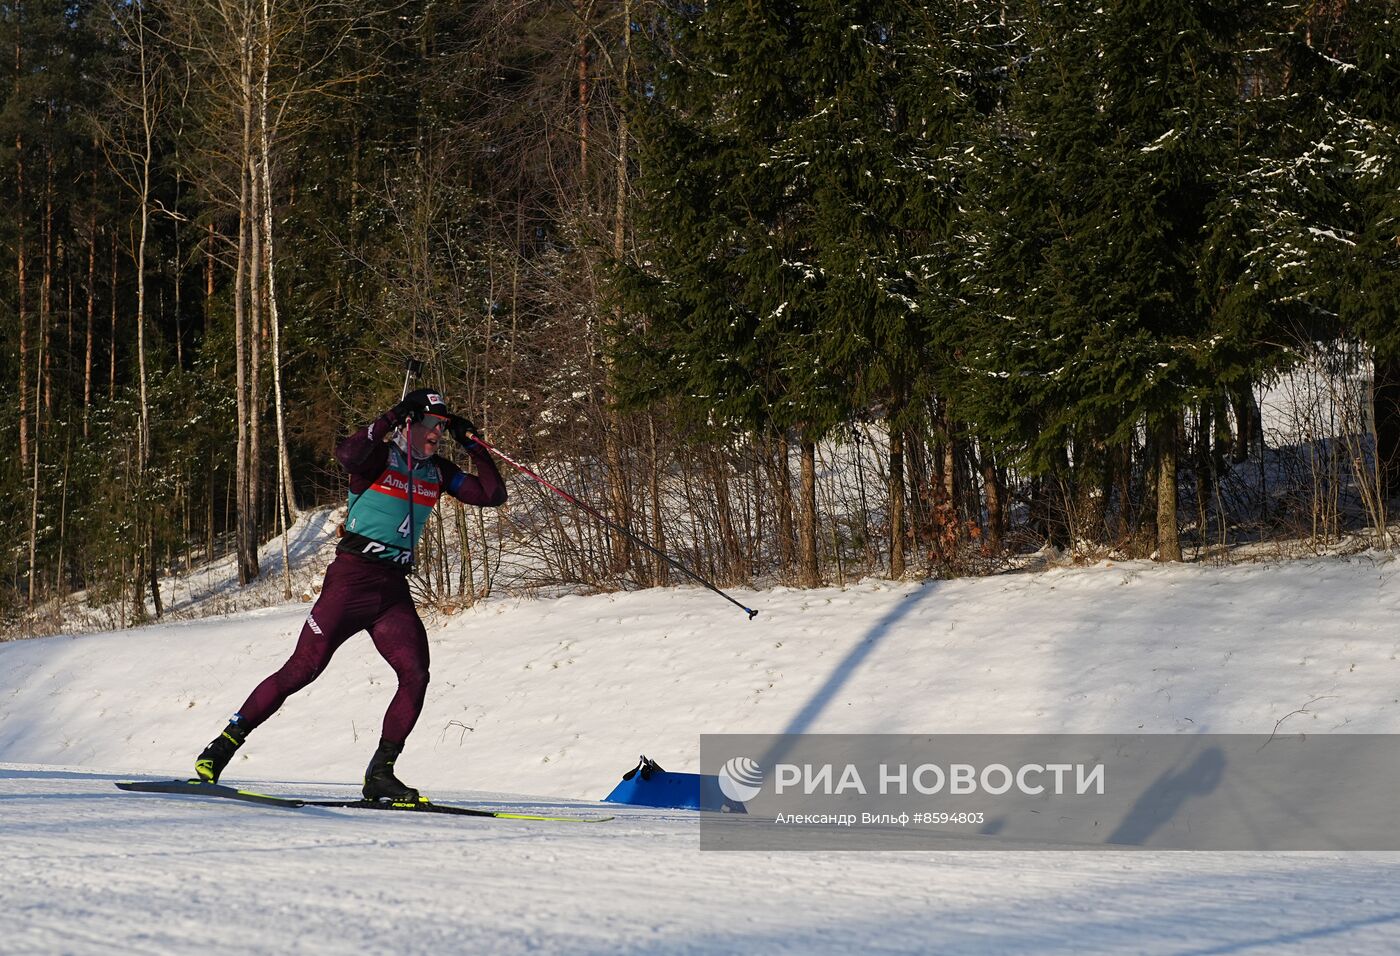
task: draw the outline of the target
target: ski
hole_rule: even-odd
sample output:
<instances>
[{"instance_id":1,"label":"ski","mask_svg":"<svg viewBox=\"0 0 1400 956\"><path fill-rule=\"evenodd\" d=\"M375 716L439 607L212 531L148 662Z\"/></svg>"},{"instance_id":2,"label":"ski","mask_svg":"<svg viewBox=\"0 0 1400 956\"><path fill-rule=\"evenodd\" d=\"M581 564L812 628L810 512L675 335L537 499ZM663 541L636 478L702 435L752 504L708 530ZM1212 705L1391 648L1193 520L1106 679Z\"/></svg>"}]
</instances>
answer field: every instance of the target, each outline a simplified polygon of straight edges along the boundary
<instances>
[{"instance_id":1,"label":"ski","mask_svg":"<svg viewBox=\"0 0 1400 956\"><path fill-rule=\"evenodd\" d=\"M167 781L122 781L115 784L118 788L126 791L200 796L231 799L291 809L310 807L387 810L405 812L435 813L510 820L569 823L598 823L613 820L611 816L550 815L501 810L472 808L434 803L423 797L417 803L358 800L319 800L274 796L196 780L171 780Z\"/></svg>"},{"instance_id":2,"label":"ski","mask_svg":"<svg viewBox=\"0 0 1400 956\"><path fill-rule=\"evenodd\" d=\"M119 789L136 792L169 793L224 798L294 809L304 805L302 800L273 796L197 780L144 781L122 781L114 783Z\"/></svg>"},{"instance_id":3,"label":"ski","mask_svg":"<svg viewBox=\"0 0 1400 956\"><path fill-rule=\"evenodd\" d=\"M586 823L611 821L613 816L559 816L525 813L513 811L480 809L440 804L421 798L417 803L401 803L382 801L328 801L310 800L300 801L303 806L339 808L366 809L437 813L516 820L552 822L577 822Z\"/></svg>"}]
</instances>

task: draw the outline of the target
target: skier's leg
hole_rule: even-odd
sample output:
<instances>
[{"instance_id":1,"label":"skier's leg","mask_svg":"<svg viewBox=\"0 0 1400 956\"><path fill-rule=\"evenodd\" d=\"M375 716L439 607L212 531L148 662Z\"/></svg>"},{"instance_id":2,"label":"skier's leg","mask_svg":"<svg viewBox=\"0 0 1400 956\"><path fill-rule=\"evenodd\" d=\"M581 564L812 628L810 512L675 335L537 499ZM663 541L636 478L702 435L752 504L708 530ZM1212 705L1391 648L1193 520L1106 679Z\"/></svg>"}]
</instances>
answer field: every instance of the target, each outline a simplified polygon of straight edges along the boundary
<instances>
[{"instance_id":1,"label":"skier's leg","mask_svg":"<svg viewBox=\"0 0 1400 956\"><path fill-rule=\"evenodd\" d=\"M393 602L369 628L375 646L397 675L398 687L385 714L381 741L365 773L363 793L367 800L387 799L397 803L413 803L419 800L419 791L402 783L394 774L394 764L421 711L429 678L426 632L405 586L401 598Z\"/></svg>"},{"instance_id":2,"label":"skier's leg","mask_svg":"<svg viewBox=\"0 0 1400 956\"><path fill-rule=\"evenodd\" d=\"M295 648L285 663L256 687L238 711L239 722L250 732L278 710L290 695L304 688L320 675L337 649L364 625L356 614L334 595L328 600L331 589L326 587L304 623Z\"/></svg>"},{"instance_id":3,"label":"skier's leg","mask_svg":"<svg viewBox=\"0 0 1400 956\"><path fill-rule=\"evenodd\" d=\"M429 649L425 630L405 586L403 599L395 602L368 628L377 650L395 671L399 686L386 711L382 732L383 739L402 745L416 723L422 708L429 680Z\"/></svg>"},{"instance_id":4,"label":"skier's leg","mask_svg":"<svg viewBox=\"0 0 1400 956\"><path fill-rule=\"evenodd\" d=\"M262 681L250 695L222 733L212 741L197 758L195 767L198 778L210 783L215 783L249 733L274 713L289 695L306 686L322 672L337 648L350 636L362 628L367 617L377 606L377 599L355 586L353 569L336 560L328 569L320 596L303 626L293 653L279 670Z\"/></svg>"}]
</instances>

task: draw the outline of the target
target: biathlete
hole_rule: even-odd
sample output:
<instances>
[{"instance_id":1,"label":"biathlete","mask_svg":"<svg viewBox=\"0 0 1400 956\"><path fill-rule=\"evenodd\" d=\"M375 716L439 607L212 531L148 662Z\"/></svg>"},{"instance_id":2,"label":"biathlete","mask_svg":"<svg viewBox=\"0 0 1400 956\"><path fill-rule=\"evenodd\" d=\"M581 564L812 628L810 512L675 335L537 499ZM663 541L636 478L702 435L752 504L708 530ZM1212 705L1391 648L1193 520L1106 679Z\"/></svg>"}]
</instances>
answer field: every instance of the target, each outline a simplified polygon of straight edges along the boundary
<instances>
[{"instance_id":1,"label":"biathlete","mask_svg":"<svg viewBox=\"0 0 1400 956\"><path fill-rule=\"evenodd\" d=\"M415 546L440 495L446 493L467 504L491 508L506 502L506 490L490 454L472 439L476 427L468 420L452 414L440 394L424 388L413 392L378 419L340 442L335 453L351 479L347 516L335 558L328 567L319 596L303 626L294 651L280 669L258 684L224 730L197 758L195 768L199 779L214 784L249 734L275 713L288 697L316 680L345 640L366 629L376 649L395 671L399 685L385 713L380 743L364 774L363 795L369 801L417 802L420 794L396 778L393 766L421 712L429 679L429 649L425 630L411 598L407 580ZM470 475L435 453L445 430L470 453L478 474Z\"/></svg>"}]
</instances>

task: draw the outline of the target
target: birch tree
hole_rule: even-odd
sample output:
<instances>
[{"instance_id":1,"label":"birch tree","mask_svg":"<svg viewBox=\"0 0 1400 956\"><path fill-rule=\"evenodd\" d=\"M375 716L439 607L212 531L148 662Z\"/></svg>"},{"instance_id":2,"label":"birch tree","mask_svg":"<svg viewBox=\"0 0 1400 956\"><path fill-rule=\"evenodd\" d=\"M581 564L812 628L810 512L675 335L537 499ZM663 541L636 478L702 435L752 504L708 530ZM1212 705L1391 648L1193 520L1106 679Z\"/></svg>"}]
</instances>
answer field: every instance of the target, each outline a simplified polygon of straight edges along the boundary
<instances>
[{"instance_id":1,"label":"birch tree","mask_svg":"<svg viewBox=\"0 0 1400 956\"><path fill-rule=\"evenodd\" d=\"M146 579L150 582L151 597L157 618L163 613L157 580L153 514L148 478L151 465L151 426L147 332L147 250L152 218L159 212L153 199L153 179L159 129L168 111L171 79L166 56L148 19L147 3L113 3L108 10L122 57L116 61L120 66L111 88L111 112L98 120L97 129L111 169L136 201L135 235L132 252L137 291L134 320L137 347L138 421L136 468L139 487L136 494L139 558L133 595L137 616L141 618L144 601L140 598Z\"/></svg>"},{"instance_id":2,"label":"birch tree","mask_svg":"<svg viewBox=\"0 0 1400 956\"><path fill-rule=\"evenodd\" d=\"M339 49L378 11L332 0L175 0L179 28L170 37L190 63L198 81L191 113L200 146L192 173L215 206L236 222L236 241L231 252L237 421L236 474L240 581L245 584L260 575L257 556L261 506L262 428L267 402L262 374L264 360L270 363L278 490L283 526L299 509L287 449L285 398L282 379L282 326L277 286L275 228L282 151L288 141L308 132L306 103L355 81L356 72L335 72ZM263 356L264 336L269 340L270 355Z\"/></svg>"}]
</instances>

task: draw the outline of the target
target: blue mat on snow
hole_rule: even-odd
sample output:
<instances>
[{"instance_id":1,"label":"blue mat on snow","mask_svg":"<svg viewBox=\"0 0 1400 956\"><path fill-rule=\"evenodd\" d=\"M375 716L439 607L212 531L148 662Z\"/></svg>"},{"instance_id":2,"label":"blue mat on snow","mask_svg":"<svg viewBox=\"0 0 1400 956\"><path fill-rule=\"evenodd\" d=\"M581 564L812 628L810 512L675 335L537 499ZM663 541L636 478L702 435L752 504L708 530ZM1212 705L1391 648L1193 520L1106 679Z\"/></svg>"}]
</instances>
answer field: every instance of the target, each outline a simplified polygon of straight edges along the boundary
<instances>
[{"instance_id":1,"label":"blue mat on snow","mask_svg":"<svg viewBox=\"0 0 1400 956\"><path fill-rule=\"evenodd\" d=\"M627 775L603 801L612 803L663 808L703 810L720 812L747 813L744 804L730 799L722 793L716 776L665 771L644 757L642 764Z\"/></svg>"}]
</instances>

